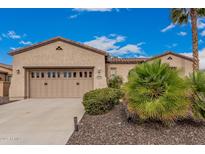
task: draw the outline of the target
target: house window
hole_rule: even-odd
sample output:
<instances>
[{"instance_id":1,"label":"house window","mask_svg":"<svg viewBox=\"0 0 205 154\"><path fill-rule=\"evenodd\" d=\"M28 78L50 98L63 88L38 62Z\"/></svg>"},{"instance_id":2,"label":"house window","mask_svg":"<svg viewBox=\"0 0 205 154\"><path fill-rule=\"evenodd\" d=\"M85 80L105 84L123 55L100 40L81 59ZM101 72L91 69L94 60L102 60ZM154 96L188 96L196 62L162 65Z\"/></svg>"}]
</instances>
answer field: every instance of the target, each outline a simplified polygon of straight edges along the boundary
<instances>
[{"instance_id":1,"label":"house window","mask_svg":"<svg viewBox=\"0 0 205 154\"><path fill-rule=\"evenodd\" d=\"M7 77L7 81L11 81L11 77L13 76L9 75Z\"/></svg>"},{"instance_id":2,"label":"house window","mask_svg":"<svg viewBox=\"0 0 205 154\"><path fill-rule=\"evenodd\" d=\"M111 76L113 76L117 75L117 68L113 67L112 66L110 72Z\"/></svg>"}]
</instances>

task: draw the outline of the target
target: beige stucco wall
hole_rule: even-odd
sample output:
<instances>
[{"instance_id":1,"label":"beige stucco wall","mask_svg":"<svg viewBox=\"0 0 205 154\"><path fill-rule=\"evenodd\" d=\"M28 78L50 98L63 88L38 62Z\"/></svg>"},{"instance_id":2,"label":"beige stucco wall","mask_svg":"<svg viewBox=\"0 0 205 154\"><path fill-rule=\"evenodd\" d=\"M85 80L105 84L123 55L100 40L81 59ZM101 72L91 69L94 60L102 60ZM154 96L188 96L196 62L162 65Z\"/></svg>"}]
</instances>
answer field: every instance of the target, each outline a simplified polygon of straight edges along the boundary
<instances>
[{"instance_id":1,"label":"beige stucco wall","mask_svg":"<svg viewBox=\"0 0 205 154\"><path fill-rule=\"evenodd\" d=\"M9 90L10 82L4 81L0 81L0 97L6 97L7 95L7 98L9 94Z\"/></svg>"},{"instance_id":2,"label":"beige stucco wall","mask_svg":"<svg viewBox=\"0 0 205 154\"><path fill-rule=\"evenodd\" d=\"M163 63L167 63L171 66L169 67L176 67L178 69L181 76L186 76L192 73L192 61L170 54L168 55L164 55L166 56L160 57L160 58ZM123 77L123 81L125 82L127 81L128 73L128 72L138 64L107 64L107 74L108 78L110 77L111 73L111 68L116 68L116 74ZM172 57L172 60L167 60L168 57ZM152 62L154 61L150 61L148 62Z\"/></svg>"},{"instance_id":3,"label":"beige stucco wall","mask_svg":"<svg viewBox=\"0 0 205 154\"><path fill-rule=\"evenodd\" d=\"M126 82L127 80L128 75L129 71L137 65L138 64L107 64L107 71L108 79L111 75L111 68L116 68L116 75L118 75L122 77L123 78L123 82Z\"/></svg>"},{"instance_id":4,"label":"beige stucco wall","mask_svg":"<svg viewBox=\"0 0 205 154\"><path fill-rule=\"evenodd\" d=\"M105 66L105 56L91 51L86 49L81 48L76 46L59 41L51 44L34 49L15 55L13 59L13 72L10 89L10 99L24 99L25 95L25 71L24 66L57 66L55 67L61 66L65 67L80 66L78 67L93 66L94 68L94 88L99 88L106 87ZM57 46L61 46L64 50L56 50ZM100 77L98 72L99 68L101 70ZM16 70L20 70L20 74L17 74Z\"/></svg>"},{"instance_id":5,"label":"beige stucco wall","mask_svg":"<svg viewBox=\"0 0 205 154\"><path fill-rule=\"evenodd\" d=\"M168 55L164 55L166 56L160 57L160 58L163 63L168 63L171 67L175 67L179 70L181 75L184 76L186 76L190 74L191 72L192 74L192 66L193 68L192 63L193 65L192 61L186 59L170 54ZM171 57L172 57L172 60L169 60L166 58Z\"/></svg>"}]
</instances>

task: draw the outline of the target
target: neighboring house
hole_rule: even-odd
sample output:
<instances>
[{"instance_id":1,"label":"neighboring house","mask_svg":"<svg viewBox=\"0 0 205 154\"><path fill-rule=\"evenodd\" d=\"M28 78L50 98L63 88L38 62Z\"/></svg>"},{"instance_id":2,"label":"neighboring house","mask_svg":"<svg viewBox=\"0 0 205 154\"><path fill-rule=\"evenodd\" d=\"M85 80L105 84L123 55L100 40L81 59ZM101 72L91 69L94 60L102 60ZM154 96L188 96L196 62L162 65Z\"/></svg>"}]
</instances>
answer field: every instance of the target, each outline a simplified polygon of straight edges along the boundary
<instances>
[{"instance_id":1,"label":"neighboring house","mask_svg":"<svg viewBox=\"0 0 205 154\"><path fill-rule=\"evenodd\" d=\"M159 58L164 62L169 63L171 67L180 69L183 76L186 75L192 71L192 59L190 58L169 52L159 56L150 59L146 58L129 58L131 59L112 58L104 51L79 43L59 37L58 37L27 47L15 50L9 53L13 58L13 72L10 89L10 100L18 100L28 98L52 98L75 97L82 97L84 93L93 89L107 87L107 79L113 75L119 75L123 77L124 81L127 81L127 77L129 70L133 68L137 64Z\"/></svg>"},{"instance_id":2,"label":"neighboring house","mask_svg":"<svg viewBox=\"0 0 205 154\"><path fill-rule=\"evenodd\" d=\"M12 66L10 65L8 65L0 63L0 97L6 96L6 98L9 94L9 87L10 83L9 81L11 80L12 70Z\"/></svg>"},{"instance_id":3,"label":"neighboring house","mask_svg":"<svg viewBox=\"0 0 205 154\"><path fill-rule=\"evenodd\" d=\"M0 63L0 81L10 81L11 80L12 70L12 66L10 65L8 65Z\"/></svg>"}]
</instances>

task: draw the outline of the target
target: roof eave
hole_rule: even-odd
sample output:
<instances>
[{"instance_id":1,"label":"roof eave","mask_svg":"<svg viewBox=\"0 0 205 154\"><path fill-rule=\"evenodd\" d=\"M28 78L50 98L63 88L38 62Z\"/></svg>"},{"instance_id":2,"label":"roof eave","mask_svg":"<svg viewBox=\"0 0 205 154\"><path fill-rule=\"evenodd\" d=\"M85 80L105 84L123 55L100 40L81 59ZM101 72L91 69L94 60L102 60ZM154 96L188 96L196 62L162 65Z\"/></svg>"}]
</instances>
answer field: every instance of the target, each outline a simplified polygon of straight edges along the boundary
<instances>
[{"instance_id":1,"label":"roof eave","mask_svg":"<svg viewBox=\"0 0 205 154\"><path fill-rule=\"evenodd\" d=\"M174 53L174 52L169 51L167 52L166 52L160 55L155 56L147 60L146 61L146 62L151 61L158 58L165 56L169 54L171 54L175 56L180 57L193 62L193 58L179 54Z\"/></svg>"},{"instance_id":2,"label":"roof eave","mask_svg":"<svg viewBox=\"0 0 205 154\"><path fill-rule=\"evenodd\" d=\"M19 54L23 52L31 50L45 45L58 41L60 41L74 45L85 49L90 50L96 53L101 54L105 56L106 56L110 55L106 52L102 50L94 48L95 47L91 47L77 42L70 40L60 37L57 37L53 38L49 40L44 41L33 45L22 48L16 50L10 51L8 54L11 56L15 56L13 55Z\"/></svg>"}]
</instances>

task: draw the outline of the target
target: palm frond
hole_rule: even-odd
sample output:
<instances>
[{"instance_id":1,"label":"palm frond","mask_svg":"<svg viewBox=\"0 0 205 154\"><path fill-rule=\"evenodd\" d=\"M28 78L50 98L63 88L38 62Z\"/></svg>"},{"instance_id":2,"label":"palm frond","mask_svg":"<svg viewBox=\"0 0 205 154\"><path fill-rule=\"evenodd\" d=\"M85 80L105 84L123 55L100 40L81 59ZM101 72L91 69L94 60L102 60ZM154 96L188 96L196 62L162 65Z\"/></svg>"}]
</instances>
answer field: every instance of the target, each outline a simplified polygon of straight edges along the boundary
<instances>
[{"instance_id":1,"label":"palm frond","mask_svg":"<svg viewBox=\"0 0 205 154\"><path fill-rule=\"evenodd\" d=\"M188 21L190 13L190 9L184 8L173 8L171 11L171 18L173 22L173 23L178 24L184 24L188 23Z\"/></svg>"},{"instance_id":2,"label":"palm frond","mask_svg":"<svg viewBox=\"0 0 205 154\"><path fill-rule=\"evenodd\" d=\"M134 110L139 117L144 120L149 119L155 119L163 121L173 121L180 117L183 117L187 115L190 103L190 102L186 97L187 87L185 81L178 76L178 71L171 69L168 64L163 63L159 60L152 63L144 63L135 67L135 68L130 71L128 81L125 86L125 91L129 101L128 105L130 109Z\"/></svg>"}]
</instances>

